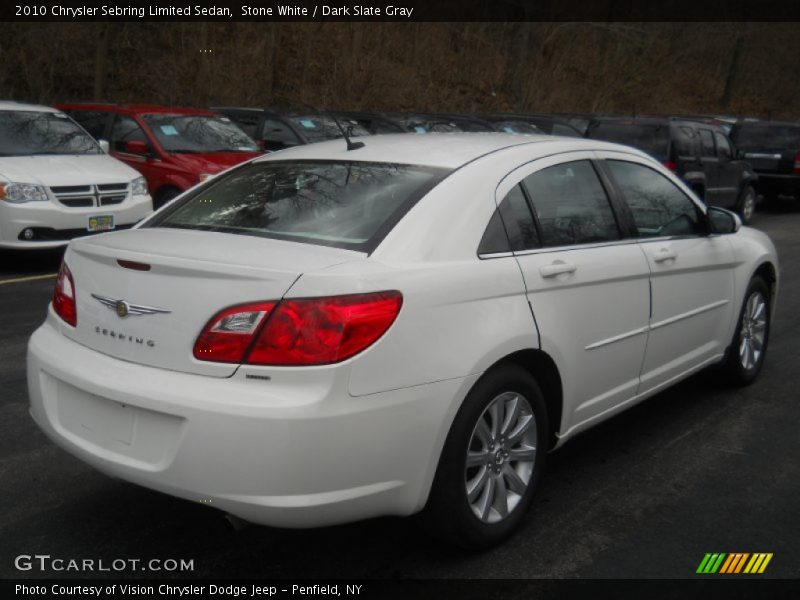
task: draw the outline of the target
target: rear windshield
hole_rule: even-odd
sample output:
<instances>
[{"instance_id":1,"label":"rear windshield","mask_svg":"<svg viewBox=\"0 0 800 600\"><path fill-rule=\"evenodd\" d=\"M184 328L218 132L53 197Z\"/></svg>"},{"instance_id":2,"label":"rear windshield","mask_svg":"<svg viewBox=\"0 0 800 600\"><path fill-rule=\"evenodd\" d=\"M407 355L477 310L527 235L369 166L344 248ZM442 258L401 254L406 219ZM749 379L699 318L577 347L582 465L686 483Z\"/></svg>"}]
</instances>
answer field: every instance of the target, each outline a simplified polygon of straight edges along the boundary
<instances>
[{"instance_id":1,"label":"rear windshield","mask_svg":"<svg viewBox=\"0 0 800 600\"><path fill-rule=\"evenodd\" d=\"M419 198L445 177L449 171L421 166L363 162L317 161L268 161L248 164L214 180L171 209L157 216L146 226L216 231L273 238L346 248L369 253Z\"/></svg>"},{"instance_id":2,"label":"rear windshield","mask_svg":"<svg viewBox=\"0 0 800 600\"><path fill-rule=\"evenodd\" d=\"M745 124L736 127L732 130L731 137L738 148L743 149L749 148L780 149L800 149L800 126L787 125Z\"/></svg>"},{"instance_id":3,"label":"rear windshield","mask_svg":"<svg viewBox=\"0 0 800 600\"><path fill-rule=\"evenodd\" d=\"M668 125L654 124L645 124L614 122L599 122L591 125L586 135L589 138L628 145L643 151L656 158L663 160L668 157L670 136Z\"/></svg>"},{"instance_id":4,"label":"rear windshield","mask_svg":"<svg viewBox=\"0 0 800 600\"><path fill-rule=\"evenodd\" d=\"M18 156L74 154L101 154L102 151L96 142L84 130L65 114L39 111L0 111L0 156Z\"/></svg>"},{"instance_id":5,"label":"rear windshield","mask_svg":"<svg viewBox=\"0 0 800 600\"><path fill-rule=\"evenodd\" d=\"M304 134L311 142L321 141L341 138L342 134L334 119L328 116L320 115L311 115L309 116L295 116L289 118ZM352 137L359 136L366 136L370 135L368 130L356 120L347 118L338 118L339 123L348 135Z\"/></svg>"},{"instance_id":6,"label":"rear windshield","mask_svg":"<svg viewBox=\"0 0 800 600\"><path fill-rule=\"evenodd\" d=\"M175 153L194 153L237 152L258 153L259 149L255 142L228 118L219 116L168 114L150 114L142 117L166 152Z\"/></svg>"}]
</instances>

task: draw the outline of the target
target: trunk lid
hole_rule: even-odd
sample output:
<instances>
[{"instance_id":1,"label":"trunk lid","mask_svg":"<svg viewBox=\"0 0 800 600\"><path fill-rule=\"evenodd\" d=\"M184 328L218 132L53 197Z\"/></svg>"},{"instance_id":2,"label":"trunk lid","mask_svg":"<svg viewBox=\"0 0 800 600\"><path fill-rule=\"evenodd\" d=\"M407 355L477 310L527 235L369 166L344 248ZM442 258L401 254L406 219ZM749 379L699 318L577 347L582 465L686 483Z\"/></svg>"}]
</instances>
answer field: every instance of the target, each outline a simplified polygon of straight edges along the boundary
<instances>
[{"instance_id":1,"label":"trunk lid","mask_svg":"<svg viewBox=\"0 0 800 600\"><path fill-rule=\"evenodd\" d=\"M75 341L100 352L134 363L191 373L222 377L232 376L238 365L197 361L192 353L197 336L211 317L224 307L254 301L280 299L302 273L326 268L341 263L365 258L364 254L349 250L235 234L162 228L123 231L80 239L71 244L65 258L73 276L76 290L78 322L76 329L65 327L64 334ZM119 265L118 260L150 265L146 271ZM127 316L120 316L117 310L120 300L128 304L120 311Z\"/></svg>"}]
</instances>

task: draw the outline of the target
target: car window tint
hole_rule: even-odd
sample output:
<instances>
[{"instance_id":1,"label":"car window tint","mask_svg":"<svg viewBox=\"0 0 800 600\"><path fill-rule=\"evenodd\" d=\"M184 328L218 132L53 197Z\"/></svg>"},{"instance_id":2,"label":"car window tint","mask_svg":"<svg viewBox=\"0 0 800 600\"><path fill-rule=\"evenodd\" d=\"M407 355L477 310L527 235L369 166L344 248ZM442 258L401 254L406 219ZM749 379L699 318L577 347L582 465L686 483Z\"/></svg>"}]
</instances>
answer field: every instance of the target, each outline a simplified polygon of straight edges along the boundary
<instances>
[{"instance_id":1,"label":"car window tint","mask_svg":"<svg viewBox=\"0 0 800 600\"><path fill-rule=\"evenodd\" d=\"M95 139L102 139L105 135L105 130L108 118L108 113L99 111L77 110L72 111L67 111L70 116L77 122Z\"/></svg>"},{"instance_id":2,"label":"car window tint","mask_svg":"<svg viewBox=\"0 0 800 600\"><path fill-rule=\"evenodd\" d=\"M543 246L555 246L597 242L619 239L619 230L606 193L595 171L590 162L583 160L556 165L534 173L525 178L524 184L531 198L541 232L541 241Z\"/></svg>"},{"instance_id":3,"label":"car window tint","mask_svg":"<svg viewBox=\"0 0 800 600\"><path fill-rule=\"evenodd\" d=\"M113 150L120 152L126 152L125 148L125 144L130 141L142 141L150 144L144 132L134 119L123 115L118 115L115 120L112 130L112 135L111 146Z\"/></svg>"},{"instance_id":4,"label":"car window tint","mask_svg":"<svg viewBox=\"0 0 800 600\"><path fill-rule=\"evenodd\" d=\"M679 156L683 156L692 157L696 156L696 147L697 137L693 129L687 126L681 126L676 129L674 137L674 144L675 150Z\"/></svg>"},{"instance_id":5,"label":"car window tint","mask_svg":"<svg viewBox=\"0 0 800 600\"><path fill-rule=\"evenodd\" d=\"M498 252L516 251L539 247L539 239L532 213L520 185L515 185L501 202L498 209L489 224L482 240L479 250L479 254L484 254ZM505 244L502 243L502 238L506 238Z\"/></svg>"},{"instance_id":6,"label":"car window tint","mask_svg":"<svg viewBox=\"0 0 800 600\"><path fill-rule=\"evenodd\" d=\"M713 136L711 131L704 129L700 129L699 132L701 143L701 152L702 156L707 157L715 157L716 155Z\"/></svg>"},{"instance_id":7,"label":"car window tint","mask_svg":"<svg viewBox=\"0 0 800 600\"><path fill-rule=\"evenodd\" d=\"M300 140L290 127L281 121L276 119L266 119L263 128L264 150L279 150L288 147L300 144Z\"/></svg>"},{"instance_id":8,"label":"car window tint","mask_svg":"<svg viewBox=\"0 0 800 600\"><path fill-rule=\"evenodd\" d=\"M687 235L701 234L701 225L698 208L682 191L663 175L648 167L635 163L623 161L609 160L607 164L617 185L622 192L631 210L640 237L649 237Z\"/></svg>"},{"instance_id":9,"label":"car window tint","mask_svg":"<svg viewBox=\"0 0 800 600\"><path fill-rule=\"evenodd\" d=\"M553 123L552 134L553 135L569 137L581 137L579 133L570 127L557 123Z\"/></svg>"},{"instance_id":10,"label":"car window tint","mask_svg":"<svg viewBox=\"0 0 800 600\"><path fill-rule=\"evenodd\" d=\"M252 114L241 112L232 112L230 113L225 113L237 126L249 136L254 139L258 139L257 134L257 130L260 119L260 116L256 114Z\"/></svg>"},{"instance_id":11,"label":"car window tint","mask_svg":"<svg viewBox=\"0 0 800 600\"><path fill-rule=\"evenodd\" d=\"M714 133L718 151L720 157L731 158L732 156L732 150L730 144L725 136L718 132Z\"/></svg>"}]
</instances>

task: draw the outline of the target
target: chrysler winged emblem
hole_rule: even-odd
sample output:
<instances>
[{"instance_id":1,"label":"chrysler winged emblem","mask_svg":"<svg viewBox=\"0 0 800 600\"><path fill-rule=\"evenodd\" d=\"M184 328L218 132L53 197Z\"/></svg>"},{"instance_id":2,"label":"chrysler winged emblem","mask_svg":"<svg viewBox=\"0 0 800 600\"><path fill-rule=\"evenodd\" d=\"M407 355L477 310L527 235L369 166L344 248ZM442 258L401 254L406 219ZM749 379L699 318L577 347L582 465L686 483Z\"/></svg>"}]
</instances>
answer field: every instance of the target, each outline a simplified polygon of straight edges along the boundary
<instances>
[{"instance_id":1,"label":"chrysler winged emblem","mask_svg":"<svg viewBox=\"0 0 800 600\"><path fill-rule=\"evenodd\" d=\"M115 311L117 315L121 318L129 316L136 316L156 314L167 314L173 311L142 305L132 304L122 299L116 299L95 294L91 294L93 298L108 308Z\"/></svg>"}]
</instances>

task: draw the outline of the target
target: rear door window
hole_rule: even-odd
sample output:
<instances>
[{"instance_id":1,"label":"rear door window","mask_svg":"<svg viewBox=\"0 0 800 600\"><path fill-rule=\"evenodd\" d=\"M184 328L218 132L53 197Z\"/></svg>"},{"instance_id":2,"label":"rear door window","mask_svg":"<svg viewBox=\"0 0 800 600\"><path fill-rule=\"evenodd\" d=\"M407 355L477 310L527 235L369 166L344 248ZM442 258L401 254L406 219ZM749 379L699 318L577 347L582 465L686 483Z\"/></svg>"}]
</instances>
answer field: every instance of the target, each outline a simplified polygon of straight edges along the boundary
<instances>
[{"instance_id":1,"label":"rear door window","mask_svg":"<svg viewBox=\"0 0 800 600\"><path fill-rule=\"evenodd\" d=\"M547 247L600 242L620 239L620 232L610 202L594 168L588 160L583 160L555 165L533 173L524 179L524 186L530 197L539 226L542 245Z\"/></svg>"},{"instance_id":2,"label":"rear door window","mask_svg":"<svg viewBox=\"0 0 800 600\"><path fill-rule=\"evenodd\" d=\"M732 151L731 146L726 136L718 132L714 132L714 135L717 147L718 153L721 158L732 159Z\"/></svg>"},{"instance_id":3,"label":"rear door window","mask_svg":"<svg viewBox=\"0 0 800 600\"><path fill-rule=\"evenodd\" d=\"M698 129L701 145L701 156L706 157L716 157L716 153L712 131L705 129Z\"/></svg>"}]
</instances>

